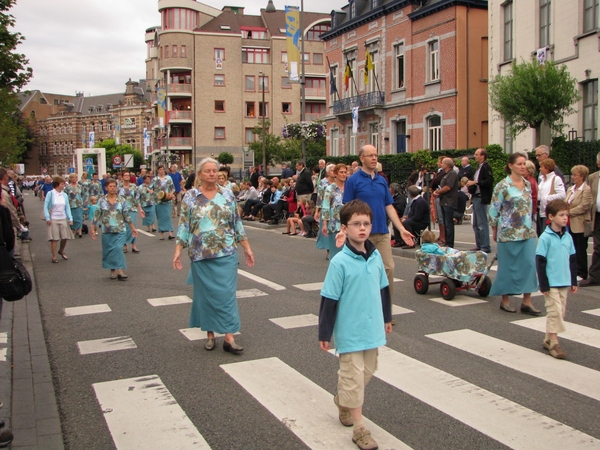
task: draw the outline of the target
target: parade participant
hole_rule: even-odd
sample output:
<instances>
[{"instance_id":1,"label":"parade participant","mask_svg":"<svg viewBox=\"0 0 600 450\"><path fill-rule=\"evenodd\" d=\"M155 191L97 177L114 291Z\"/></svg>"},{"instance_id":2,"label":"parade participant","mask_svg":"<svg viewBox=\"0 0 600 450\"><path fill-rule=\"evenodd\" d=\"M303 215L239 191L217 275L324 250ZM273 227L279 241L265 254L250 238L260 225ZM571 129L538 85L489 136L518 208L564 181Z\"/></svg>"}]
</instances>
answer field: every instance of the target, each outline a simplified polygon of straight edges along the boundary
<instances>
[{"instance_id":1,"label":"parade participant","mask_svg":"<svg viewBox=\"0 0 600 450\"><path fill-rule=\"evenodd\" d=\"M173 182L174 186L174 197L172 201L173 205L172 212L172 217L179 216L182 194L182 185L183 177L178 170L178 166L176 164L172 164L169 169L169 173L168 174L171 178Z\"/></svg>"},{"instance_id":2,"label":"parade participant","mask_svg":"<svg viewBox=\"0 0 600 450\"><path fill-rule=\"evenodd\" d=\"M70 205L73 222L71 229L77 237L82 238L82 229L84 212L83 209L83 205L84 199L82 186L78 183L76 174L73 173L69 175L69 184L65 186L64 191L69 196L69 205Z\"/></svg>"},{"instance_id":3,"label":"parade participant","mask_svg":"<svg viewBox=\"0 0 600 450\"><path fill-rule=\"evenodd\" d=\"M168 240L175 239L176 238L172 235L173 227L171 220L171 214L172 206L171 201L174 197L175 190L173 182L170 176L166 175L164 166L160 165L157 168L157 176L153 179L152 187L157 199L155 207L156 214L158 225L158 231L160 236L160 240L164 240L164 236L163 233L168 232ZM158 196L162 190L164 193L164 197L161 201Z\"/></svg>"},{"instance_id":4,"label":"parade participant","mask_svg":"<svg viewBox=\"0 0 600 450\"><path fill-rule=\"evenodd\" d=\"M49 192L45 199L44 206L44 214L48 230L47 235L50 242L53 263L58 263L57 253L65 260L69 260L64 251L68 240L73 239L73 235L69 226L73 224L68 195L63 192L65 185L64 179L60 177L55 177L52 182L53 190ZM58 242L60 240L60 246L57 252Z\"/></svg>"},{"instance_id":5,"label":"parade participant","mask_svg":"<svg viewBox=\"0 0 600 450\"><path fill-rule=\"evenodd\" d=\"M88 209L87 215L88 215L90 221L93 221L93 218L97 209L98 209L98 197L94 196L93 196L89 198ZM98 235L98 233L95 234Z\"/></svg>"},{"instance_id":6,"label":"parade participant","mask_svg":"<svg viewBox=\"0 0 600 450\"><path fill-rule=\"evenodd\" d=\"M542 313L534 307L531 300L531 292L535 292L538 286L535 263L536 236L531 217L532 204L530 183L524 179L527 173L525 155L518 153L514 153L509 156L505 170L507 177L496 185L494 189L488 214L493 234L493 240L497 242L498 270L489 295L502 295L500 309L507 312L516 313L516 309L511 306L509 296L523 294L523 301L520 308L522 313L538 316Z\"/></svg>"},{"instance_id":7,"label":"parade participant","mask_svg":"<svg viewBox=\"0 0 600 450\"><path fill-rule=\"evenodd\" d=\"M205 158L199 162L197 176L201 182L199 186L188 191L183 198L173 263L173 267L178 270L182 270L181 253L185 247L191 260L191 272L193 283L193 300L190 318L190 327L199 327L207 332L206 350L211 351L216 347L215 332L225 334L224 351L236 354L242 353L243 348L234 341L234 334L240 330L240 319L236 297L238 260L238 243L244 250L246 264L251 268L254 264L254 255L251 249L240 218L236 210L236 205L232 192L219 186L217 182L218 162L211 158Z\"/></svg>"},{"instance_id":8,"label":"parade participant","mask_svg":"<svg viewBox=\"0 0 600 450\"><path fill-rule=\"evenodd\" d=\"M97 173L92 174L92 179L90 182L87 194L89 197L94 196L99 197L103 195L104 195L103 188Z\"/></svg>"},{"instance_id":9,"label":"parade participant","mask_svg":"<svg viewBox=\"0 0 600 450\"><path fill-rule=\"evenodd\" d=\"M341 230L340 215L340 211L343 205L342 199L343 199L344 186L347 178L347 170L345 164L338 164L329 171L333 176L333 182L325 190L321 207L321 211L322 227L321 232L327 240L330 260L343 249L336 246L336 235Z\"/></svg>"},{"instance_id":10,"label":"parade participant","mask_svg":"<svg viewBox=\"0 0 600 450\"><path fill-rule=\"evenodd\" d=\"M96 240L97 229L102 226L102 267L110 270L110 279L117 279L120 281L124 281L129 277L123 273L123 269L127 268L125 257L123 253L123 248L125 244L126 235L125 228L127 225L131 228L132 236L136 237L138 233L131 219L126 199L117 195L117 184L115 180L110 178L106 180L107 195L101 198L94 216L91 233L92 239Z\"/></svg>"},{"instance_id":11,"label":"parade participant","mask_svg":"<svg viewBox=\"0 0 600 450\"><path fill-rule=\"evenodd\" d=\"M156 216L155 211L155 196L151 184L152 179L150 175L145 175L142 183L138 188L139 201L144 213L142 226L145 226L148 232L152 231L153 233L157 228L153 228Z\"/></svg>"},{"instance_id":12,"label":"parade participant","mask_svg":"<svg viewBox=\"0 0 600 450\"><path fill-rule=\"evenodd\" d=\"M124 172L122 185L118 187L118 195L122 197L126 200L132 222L135 228L137 228L137 224L136 222L138 210L139 210L141 217L144 218L145 214L141 206L137 186L130 182L130 172ZM133 253L140 253L136 246L136 239L132 234L130 227L126 227L126 233L125 244L122 250L126 253L128 244L131 244Z\"/></svg>"},{"instance_id":13,"label":"parade participant","mask_svg":"<svg viewBox=\"0 0 600 450\"><path fill-rule=\"evenodd\" d=\"M324 167L324 176L317 184L317 196L315 218L319 224L319 232L317 236L316 247L318 249L326 249L326 259L330 258L329 244L326 231L324 234L323 231L323 226L322 222L321 211L323 200L327 187L334 182L334 177L332 169L336 166L334 164L330 164Z\"/></svg>"}]
</instances>

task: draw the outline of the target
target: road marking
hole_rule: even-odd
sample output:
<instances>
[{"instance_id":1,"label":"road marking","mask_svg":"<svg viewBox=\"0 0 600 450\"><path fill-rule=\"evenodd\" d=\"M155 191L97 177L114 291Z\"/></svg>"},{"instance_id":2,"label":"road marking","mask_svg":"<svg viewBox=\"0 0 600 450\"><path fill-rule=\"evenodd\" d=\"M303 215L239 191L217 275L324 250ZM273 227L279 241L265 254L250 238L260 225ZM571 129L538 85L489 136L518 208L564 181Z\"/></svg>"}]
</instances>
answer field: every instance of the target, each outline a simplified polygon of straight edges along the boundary
<instances>
[{"instance_id":1,"label":"road marking","mask_svg":"<svg viewBox=\"0 0 600 450\"><path fill-rule=\"evenodd\" d=\"M64 309L66 317L90 314L103 313L110 312L112 311L108 304L98 304L96 305L92 305L66 308Z\"/></svg>"},{"instance_id":2,"label":"road marking","mask_svg":"<svg viewBox=\"0 0 600 450\"><path fill-rule=\"evenodd\" d=\"M207 332L198 327L190 328L181 329L179 330L189 341L203 340L207 339ZM223 337L225 334L215 333L215 337ZM233 335L238 335L241 333L237 332Z\"/></svg>"},{"instance_id":3,"label":"road marking","mask_svg":"<svg viewBox=\"0 0 600 450\"><path fill-rule=\"evenodd\" d=\"M179 304L191 303L192 299L185 295L180 296L174 296L159 298L152 298L147 300L149 304L155 307L162 306L174 305Z\"/></svg>"},{"instance_id":4,"label":"road marking","mask_svg":"<svg viewBox=\"0 0 600 450\"><path fill-rule=\"evenodd\" d=\"M492 271L496 271L498 270L498 266L496 265L492 265L489 270Z\"/></svg>"},{"instance_id":5,"label":"road marking","mask_svg":"<svg viewBox=\"0 0 600 450\"><path fill-rule=\"evenodd\" d=\"M600 308L596 309L584 311L581 311L584 313L593 315L598 316L600 316Z\"/></svg>"},{"instance_id":6,"label":"road marking","mask_svg":"<svg viewBox=\"0 0 600 450\"><path fill-rule=\"evenodd\" d=\"M427 337L526 374L536 377L548 382L592 398L600 401L600 372L568 361L559 361L542 352L529 349L468 329L425 335Z\"/></svg>"},{"instance_id":7,"label":"road marking","mask_svg":"<svg viewBox=\"0 0 600 450\"><path fill-rule=\"evenodd\" d=\"M240 290L236 291L236 296L238 299L241 298L246 298L263 296L267 296L268 294L257 289L247 289L245 290Z\"/></svg>"},{"instance_id":8,"label":"road marking","mask_svg":"<svg viewBox=\"0 0 600 450\"><path fill-rule=\"evenodd\" d=\"M137 230L139 234L140 233L150 237L154 237L156 235L149 232L142 230L138 228Z\"/></svg>"},{"instance_id":9,"label":"road marking","mask_svg":"<svg viewBox=\"0 0 600 450\"><path fill-rule=\"evenodd\" d=\"M399 315L404 314L413 313L414 311L403 307L392 304L392 315Z\"/></svg>"},{"instance_id":10,"label":"road marking","mask_svg":"<svg viewBox=\"0 0 600 450\"><path fill-rule=\"evenodd\" d=\"M597 439L495 394L457 377L390 349L382 346L379 350L378 369L375 375L379 379L454 418L509 447L522 449L533 448L597 448L600 443Z\"/></svg>"},{"instance_id":11,"label":"road marking","mask_svg":"<svg viewBox=\"0 0 600 450\"><path fill-rule=\"evenodd\" d=\"M563 333L560 333L560 338L569 340L590 346L600 348L600 330L599 330L568 322L564 322L567 331ZM527 328L546 333L546 317L540 317L510 322L512 323Z\"/></svg>"},{"instance_id":12,"label":"road marking","mask_svg":"<svg viewBox=\"0 0 600 450\"><path fill-rule=\"evenodd\" d=\"M324 282L320 282L316 283L312 283L302 284L293 285L293 287L295 287L301 290L306 291L314 291L321 290L323 286Z\"/></svg>"},{"instance_id":13,"label":"road marking","mask_svg":"<svg viewBox=\"0 0 600 450\"><path fill-rule=\"evenodd\" d=\"M298 328L303 327L314 326L318 325L318 317L313 314L306 314L302 315L290 316L286 317L274 318L269 319L270 321L283 328L286 329Z\"/></svg>"},{"instance_id":14,"label":"road marking","mask_svg":"<svg viewBox=\"0 0 600 450\"><path fill-rule=\"evenodd\" d=\"M343 427L339 422L337 408L332 401L334 396L277 358L262 359L221 365L221 368L247 391L292 432L311 449L353 449L357 447L351 442L352 429ZM364 417L366 428L370 430L380 449L408 449L408 446Z\"/></svg>"},{"instance_id":15,"label":"road marking","mask_svg":"<svg viewBox=\"0 0 600 450\"><path fill-rule=\"evenodd\" d=\"M0 361L7 361L7 348L0 348Z\"/></svg>"},{"instance_id":16,"label":"road marking","mask_svg":"<svg viewBox=\"0 0 600 450\"><path fill-rule=\"evenodd\" d=\"M265 285L270 288L274 290L283 290L287 289L285 287L255 275L240 269L238 269L238 274L243 276L249 279Z\"/></svg>"},{"instance_id":17,"label":"road marking","mask_svg":"<svg viewBox=\"0 0 600 450\"><path fill-rule=\"evenodd\" d=\"M454 307L459 306L463 306L483 303L487 303L487 301L476 298L464 295L457 295L451 300L446 300L442 297L436 298L431 298L428 300L435 302L448 306Z\"/></svg>"},{"instance_id":18,"label":"road marking","mask_svg":"<svg viewBox=\"0 0 600 450\"><path fill-rule=\"evenodd\" d=\"M539 291L538 291L531 293L532 298L533 297L537 297L542 296L543 298L543 294ZM511 295L511 297L515 297L522 298L524 297L524 294L520 294L518 295Z\"/></svg>"},{"instance_id":19,"label":"road marking","mask_svg":"<svg viewBox=\"0 0 600 450\"><path fill-rule=\"evenodd\" d=\"M0 333L0 344L7 344L8 342L8 332L4 332Z\"/></svg>"},{"instance_id":20,"label":"road marking","mask_svg":"<svg viewBox=\"0 0 600 450\"><path fill-rule=\"evenodd\" d=\"M137 346L130 336L119 336L121 337L108 338L95 340L81 341L77 343L81 355L106 352L138 348Z\"/></svg>"},{"instance_id":21,"label":"road marking","mask_svg":"<svg viewBox=\"0 0 600 450\"><path fill-rule=\"evenodd\" d=\"M131 449L162 448L182 449L186 448L203 449L211 449L208 444L157 375L147 376L92 384L116 448L120 450Z\"/></svg>"}]
</instances>

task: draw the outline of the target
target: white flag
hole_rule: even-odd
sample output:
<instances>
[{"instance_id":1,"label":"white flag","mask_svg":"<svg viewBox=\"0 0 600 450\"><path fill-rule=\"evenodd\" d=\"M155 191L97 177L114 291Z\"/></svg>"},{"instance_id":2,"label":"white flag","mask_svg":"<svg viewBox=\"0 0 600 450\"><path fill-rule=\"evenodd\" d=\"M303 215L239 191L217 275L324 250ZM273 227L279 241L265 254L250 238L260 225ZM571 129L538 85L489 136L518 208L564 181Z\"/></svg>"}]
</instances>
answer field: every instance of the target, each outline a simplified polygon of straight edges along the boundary
<instances>
[{"instance_id":1,"label":"white flag","mask_svg":"<svg viewBox=\"0 0 600 450\"><path fill-rule=\"evenodd\" d=\"M358 115L359 107L353 107L352 110L352 122L353 126L352 130L355 135L358 131Z\"/></svg>"},{"instance_id":2,"label":"white flag","mask_svg":"<svg viewBox=\"0 0 600 450\"><path fill-rule=\"evenodd\" d=\"M537 59L540 65L544 65L547 59L547 47L544 47L537 50Z\"/></svg>"}]
</instances>

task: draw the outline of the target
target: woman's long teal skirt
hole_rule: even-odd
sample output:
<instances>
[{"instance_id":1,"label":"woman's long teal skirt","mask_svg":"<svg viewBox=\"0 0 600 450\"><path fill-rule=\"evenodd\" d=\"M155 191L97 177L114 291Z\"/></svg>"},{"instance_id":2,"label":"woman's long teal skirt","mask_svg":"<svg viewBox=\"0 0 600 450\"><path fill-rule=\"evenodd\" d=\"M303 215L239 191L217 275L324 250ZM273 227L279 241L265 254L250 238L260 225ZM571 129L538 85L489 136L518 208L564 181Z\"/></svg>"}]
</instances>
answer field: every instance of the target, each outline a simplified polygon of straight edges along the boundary
<instances>
[{"instance_id":1,"label":"woman's long teal skirt","mask_svg":"<svg viewBox=\"0 0 600 450\"><path fill-rule=\"evenodd\" d=\"M158 232L170 232L174 231L173 228L171 218L172 207L171 202L163 202L155 205L156 214L158 222Z\"/></svg>"},{"instance_id":2,"label":"woman's long teal skirt","mask_svg":"<svg viewBox=\"0 0 600 450\"><path fill-rule=\"evenodd\" d=\"M125 269L127 266L125 256L123 252L123 247L125 244L126 233L108 233L102 232L102 267L105 269L117 270L115 269Z\"/></svg>"},{"instance_id":3,"label":"woman's long teal skirt","mask_svg":"<svg viewBox=\"0 0 600 450\"><path fill-rule=\"evenodd\" d=\"M83 208L77 207L79 208L71 208L71 212L73 221L73 223L70 228L74 231L78 230L82 228L83 220Z\"/></svg>"},{"instance_id":4,"label":"woman's long teal skirt","mask_svg":"<svg viewBox=\"0 0 600 450\"><path fill-rule=\"evenodd\" d=\"M155 205L150 205L152 206L145 206L142 208L145 213L145 218L144 216L143 221L142 225L148 227L153 226L154 223L156 219L155 209Z\"/></svg>"},{"instance_id":5,"label":"woman's long teal skirt","mask_svg":"<svg viewBox=\"0 0 600 450\"><path fill-rule=\"evenodd\" d=\"M125 234L126 232L125 243L126 244L130 244L135 243L135 238L133 237L131 228L127 223ZM137 215L137 211L130 211L130 215L134 227L138 226L136 225Z\"/></svg>"},{"instance_id":6,"label":"woman's long teal skirt","mask_svg":"<svg viewBox=\"0 0 600 450\"><path fill-rule=\"evenodd\" d=\"M238 253L232 255L193 262L190 267L193 280L193 299L190 317L190 327L199 327L204 331L210 331L218 333L237 333L240 329L240 319L236 295L237 283Z\"/></svg>"},{"instance_id":7,"label":"woman's long teal skirt","mask_svg":"<svg viewBox=\"0 0 600 450\"><path fill-rule=\"evenodd\" d=\"M538 283L536 269L536 238L511 242L498 242L497 246L498 268L490 293L491 296L504 295L513 295L536 292L538 288Z\"/></svg>"}]
</instances>

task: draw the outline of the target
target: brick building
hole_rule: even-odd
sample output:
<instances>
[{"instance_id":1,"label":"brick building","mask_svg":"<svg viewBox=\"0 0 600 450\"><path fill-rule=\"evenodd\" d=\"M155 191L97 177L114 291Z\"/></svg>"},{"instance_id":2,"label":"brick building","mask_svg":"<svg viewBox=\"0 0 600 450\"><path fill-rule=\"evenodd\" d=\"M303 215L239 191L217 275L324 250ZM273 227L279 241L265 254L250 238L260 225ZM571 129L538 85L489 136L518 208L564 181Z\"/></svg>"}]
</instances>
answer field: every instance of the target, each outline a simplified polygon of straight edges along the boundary
<instances>
[{"instance_id":1,"label":"brick building","mask_svg":"<svg viewBox=\"0 0 600 450\"><path fill-rule=\"evenodd\" d=\"M600 73L600 29L599 25L600 5L599 0L583 0L561 1L539 0L524 2L497 0L489 0L489 19L490 56L489 78L510 73L512 61L533 60L537 55L539 50L545 54L546 59L566 66L571 76L577 80L582 99L574 107L578 112L564 118L567 125L563 132L571 139L582 139L586 141L598 139L599 118L598 113L598 81ZM490 142L502 145L508 153L518 150L530 150L535 147L536 139L535 130L529 129L518 135L514 141L506 131L505 123L491 108L489 114L491 122L489 137ZM539 139L540 143L550 145L552 136L547 126L541 126Z\"/></svg>"},{"instance_id":2,"label":"brick building","mask_svg":"<svg viewBox=\"0 0 600 450\"><path fill-rule=\"evenodd\" d=\"M149 28L146 32L148 51L146 62L147 78L154 80L155 96L153 118L153 154L176 153L184 164L193 163L203 157L228 152L234 155L234 168L241 169L249 143L261 139L252 132L262 121L263 114L271 124L270 131L277 135L286 122L298 122L300 118L300 85L288 83L284 10L268 13L262 10L259 16L244 15L244 7L227 7L219 10L193 0L160 0L158 4L162 19L161 26ZM319 40L319 35L330 28L330 16L326 14L304 13L306 78L306 120L313 120L324 117L326 98L326 67L323 42Z\"/></svg>"},{"instance_id":3,"label":"brick building","mask_svg":"<svg viewBox=\"0 0 600 450\"><path fill-rule=\"evenodd\" d=\"M361 147L368 143L375 145L382 154L458 148L474 148L487 144L488 127L487 110L487 0L432 0L427 2L410 0L351 0L342 10L332 12L332 29L321 36L326 45L326 54L331 64L331 72L338 93L327 97L327 148L330 155L356 154ZM374 69L366 81L364 75L367 49L371 55ZM358 131L353 133L352 107L358 107ZM346 66L350 67L353 77L346 88L344 81Z\"/></svg>"}]
</instances>

